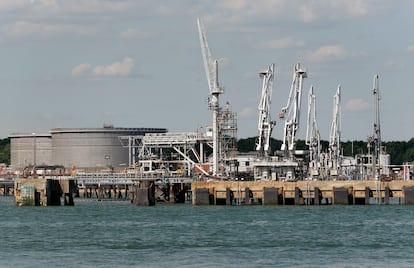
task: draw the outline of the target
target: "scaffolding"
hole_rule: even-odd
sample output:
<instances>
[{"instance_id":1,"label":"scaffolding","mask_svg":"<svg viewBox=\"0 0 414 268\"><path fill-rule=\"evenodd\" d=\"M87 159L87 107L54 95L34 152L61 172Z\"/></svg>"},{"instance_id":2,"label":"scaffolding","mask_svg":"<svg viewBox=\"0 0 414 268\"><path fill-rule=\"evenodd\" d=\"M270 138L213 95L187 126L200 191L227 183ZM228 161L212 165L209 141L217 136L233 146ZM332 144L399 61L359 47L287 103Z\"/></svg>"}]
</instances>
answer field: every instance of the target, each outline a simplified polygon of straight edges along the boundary
<instances>
[{"instance_id":1,"label":"scaffolding","mask_svg":"<svg viewBox=\"0 0 414 268\"><path fill-rule=\"evenodd\" d=\"M234 176L237 170L236 160L237 148L237 114L229 110L229 104L228 102L224 109L220 109L218 116L219 142L219 174L222 176Z\"/></svg>"}]
</instances>

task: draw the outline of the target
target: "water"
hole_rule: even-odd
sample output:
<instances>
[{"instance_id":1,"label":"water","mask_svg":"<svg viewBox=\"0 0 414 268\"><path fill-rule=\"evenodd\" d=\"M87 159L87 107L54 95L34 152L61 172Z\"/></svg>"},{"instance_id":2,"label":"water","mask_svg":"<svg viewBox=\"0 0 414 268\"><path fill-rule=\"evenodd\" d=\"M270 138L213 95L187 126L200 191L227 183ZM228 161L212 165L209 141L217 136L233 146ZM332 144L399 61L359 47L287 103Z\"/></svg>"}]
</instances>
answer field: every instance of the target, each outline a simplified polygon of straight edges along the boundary
<instances>
[{"instance_id":1,"label":"water","mask_svg":"<svg viewBox=\"0 0 414 268\"><path fill-rule=\"evenodd\" d=\"M270 206L266 207L260 206L217 206L195 207L191 205L164 205L158 204L154 207L139 207L126 202L103 202L75 199L75 207L15 207L11 197L0 197L0 210L2 214L0 221L0 267L7 267L414 267L414 207L393 205L387 206Z\"/></svg>"}]
</instances>

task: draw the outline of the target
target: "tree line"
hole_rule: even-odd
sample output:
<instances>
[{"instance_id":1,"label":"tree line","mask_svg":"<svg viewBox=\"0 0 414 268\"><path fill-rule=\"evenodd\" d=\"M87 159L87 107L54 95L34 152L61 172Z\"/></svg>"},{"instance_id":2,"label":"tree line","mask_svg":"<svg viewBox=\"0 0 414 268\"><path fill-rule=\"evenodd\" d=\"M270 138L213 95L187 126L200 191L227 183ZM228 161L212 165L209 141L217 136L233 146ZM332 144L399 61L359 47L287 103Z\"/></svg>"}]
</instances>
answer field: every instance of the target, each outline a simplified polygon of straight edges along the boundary
<instances>
[{"instance_id":1,"label":"tree line","mask_svg":"<svg viewBox=\"0 0 414 268\"><path fill-rule=\"evenodd\" d=\"M6 139L0 139L0 163L3 163L9 165L10 163L10 139L8 138L4 138Z\"/></svg>"},{"instance_id":2,"label":"tree line","mask_svg":"<svg viewBox=\"0 0 414 268\"><path fill-rule=\"evenodd\" d=\"M406 162L414 161L414 138L412 138L408 141L398 141L382 142L382 145L387 153L390 154L391 162L392 165L399 165ZM342 150L344 156L354 156L358 154L368 154L367 141L347 141L345 142L341 142ZM4 139L0 139L0 162L9 165L10 163L10 141L9 137ZM240 152L249 152L254 151L257 137L251 137L249 138L243 138L238 140L237 145L237 150ZM279 150L283 141L271 138L271 150L274 151ZM308 149L304 140L297 140L297 150L304 150ZM321 146L323 151L326 151L329 145L329 141L321 141Z\"/></svg>"},{"instance_id":3,"label":"tree line","mask_svg":"<svg viewBox=\"0 0 414 268\"><path fill-rule=\"evenodd\" d=\"M382 142L382 146L386 152L390 155L391 165L399 165L406 162L410 162L414 161L414 138L411 138L408 142L404 141L398 141ZM347 141L341 143L342 152L344 156L350 156L354 157L358 154L367 154L368 152L367 141ZM237 148L239 152L250 152L255 150L255 146L257 137L249 137L251 138L239 139L237 144ZM280 149L282 141L271 138L271 151L273 152ZM308 146L306 145L304 140L298 140L296 148L298 150L307 150ZM321 147L323 152L327 152L329 146L329 142L322 140L321 143Z\"/></svg>"}]
</instances>

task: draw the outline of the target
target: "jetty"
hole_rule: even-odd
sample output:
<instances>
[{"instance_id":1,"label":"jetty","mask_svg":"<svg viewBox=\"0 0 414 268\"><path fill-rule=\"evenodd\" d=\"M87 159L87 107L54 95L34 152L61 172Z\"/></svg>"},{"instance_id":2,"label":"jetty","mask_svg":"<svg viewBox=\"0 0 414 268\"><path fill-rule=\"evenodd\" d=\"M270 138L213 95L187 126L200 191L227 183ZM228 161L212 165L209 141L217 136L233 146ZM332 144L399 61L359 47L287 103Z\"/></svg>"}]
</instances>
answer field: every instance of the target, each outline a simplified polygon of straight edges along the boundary
<instances>
[{"instance_id":1,"label":"jetty","mask_svg":"<svg viewBox=\"0 0 414 268\"><path fill-rule=\"evenodd\" d=\"M20 178L14 180L14 188L15 204L18 206L61 206L61 198L63 201L64 205L74 206L73 195L76 191L76 186L75 181L69 178Z\"/></svg>"},{"instance_id":2,"label":"jetty","mask_svg":"<svg viewBox=\"0 0 414 268\"><path fill-rule=\"evenodd\" d=\"M391 181L359 180L337 181L317 181L309 180L307 181L288 182L278 181L225 181L193 182L191 188L193 205L300 205L357 205L380 204L397 204L414 205L414 181L409 181L397 180Z\"/></svg>"}]
</instances>

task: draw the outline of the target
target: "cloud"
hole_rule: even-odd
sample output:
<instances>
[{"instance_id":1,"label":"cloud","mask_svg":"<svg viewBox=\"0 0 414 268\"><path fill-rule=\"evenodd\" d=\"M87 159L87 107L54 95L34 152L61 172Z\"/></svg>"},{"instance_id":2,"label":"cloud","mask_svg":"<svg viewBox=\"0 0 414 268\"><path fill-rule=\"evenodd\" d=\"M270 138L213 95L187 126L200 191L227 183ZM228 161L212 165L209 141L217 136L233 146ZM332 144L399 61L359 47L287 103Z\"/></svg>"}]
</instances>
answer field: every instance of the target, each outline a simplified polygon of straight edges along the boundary
<instances>
[{"instance_id":1,"label":"cloud","mask_svg":"<svg viewBox=\"0 0 414 268\"><path fill-rule=\"evenodd\" d=\"M345 58L347 54L346 50L340 45L326 45L328 46L324 46L320 47L313 52L309 53L307 57L308 60L314 62L337 60L340 60Z\"/></svg>"},{"instance_id":2,"label":"cloud","mask_svg":"<svg viewBox=\"0 0 414 268\"><path fill-rule=\"evenodd\" d=\"M98 76L115 76L119 75L123 76L128 75L130 74L134 66L134 61L133 59L129 57L125 57L123 61L121 62L115 62L109 65L104 66L100 65L97 66L93 68L93 75Z\"/></svg>"},{"instance_id":3,"label":"cloud","mask_svg":"<svg viewBox=\"0 0 414 268\"><path fill-rule=\"evenodd\" d=\"M72 68L71 73L72 77L91 76L125 76L131 74L132 71L135 64L133 59L129 57L125 57L122 62L115 62L108 65L99 65L93 66L88 63L83 63L76 66Z\"/></svg>"},{"instance_id":4,"label":"cloud","mask_svg":"<svg viewBox=\"0 0 414 268\"><path fill-rule=\"evenodd\" d=\"M140 29L130 28L126 30L125 30L120 33L120 36L125 39L139 39L146 38L151 36L151 33L147 32L144 31Z\"/></svg>"},{"instance_id":5,"label":"cloud","mask_svg":"<svg viewBox=\"0 0 414 268\"><path fill-rule=\"evenodd\" d=\"M253 108L249 107L247 107L243 109L237 114L242 118L249 118L256 114L256 112Z\"/></svg>"},{"instance_id":6,"label":"cloud","mask_svg":"<svg viewBox=\"0 0 414 268\"><path fill-rule=\"evenodd\" d=\"M1 0L0 3L0 11L8 11L19 8L23 7L29 3L29 1L27 0Z\"/></svg>"},{"instance_id":7,"label":"cloud","mask_svg":"<svg viewBox=\"0 0 414 268\"><path fill-rule=\"evenodd\" d=\"M314 21L315 19L316 21L317 16L312 8L309 6L303 5L305 6L300 6L299 11L299 18L304 22L309 23Z\"/></svg>"},{"instance_id":8,"label":"cloud","mask_svg":"<svg viewBox=\"0 0 414 268\"><path fill-rule=\"evenodd\" d=\"M308 23L327 18L331 20L335 20L339 18L349 18L360 17L368 15L370 11L374 10L376 7L367 1L361 0L338 0L334 1L328 0L321 0L316 2L314 1L304 4L300 1L301 6L299 8L299 17L303 22Z\"/></svg>"},{"instance_id":9,"label":"cloud","mask_svg":"<svg viewBox=\"0 0 414 268\"><path fill-rule=\"evenodd\" d=\"M347 0L345 0L341 2L344 6L346 10L346 12L352 16L356 17L357 16L363 16L367 15L372 7L368 1L362 0L351 0L353 1ZM332 3L336 1L328 1Z\"/></svg>"},{"instance_id":10,"label":"cloud","mask_svg":"<svg viewBox=\"0 0 414 268\"><path fill-rule=\"evenodd\" d=\"M275 0L257 0L253 1L247 0L227 0L225 1L205 1L209 4L201 5L198 9L198 14L206 14L203 17L208 24L217 25L221 25L220 29L224 30L229 27L248 25L257 25L262 28L263 25L273 22L278 26L280 22L296 22L309 24L316 22L323 22L353 19L354 18L366 17L379 11L389 10L395 4L384 2L361 0L337 0L297 1Z\"/></svg>"},{"instance_id":11,"label":"cloud","mask_svg":"<svg viewBox=\"0 0 414 268\"><path fill-rule=\"evenodd\" d=\"M87 63L83 63L74 67L71 72L72 76L76 77L85 75L91 68L91 65Z\"/></svg>"},{"instance_id":12,"label":"cloud","mask_svg":"<svg viewBox=\"0 0 414 268\"><path fill-rule=\"evenodd\" d=\"M16 38L33 37L59 36L63 36L68 34L75 35L90 35L92 31L87 27L71 24L56 24L36 23L28 21L17 21L13 24L6 25L1 28L1 32L5 35Z\"/></svg>"},{"instance_id":13,"label":"cloud","mask_svg":"<svg viewBox=\"0 0 414 268\"><path fill-rule=\"evenodd\" d=\"M280 49L290 47L301 47L304 45L304 41L302 40L297 40L290 38L281 38L283 39L278 39L272 40L265 42L261 43L261 45L260 46L264 48L276 49Z\"/></svg>"},{"instance_id":14,"label":"cloud","mask_svg":"<svg viewBox=\"0 0 414 268\"><path fill-rule=\"evenodd\" d=\"M414 53L414 45L409 46L407 48L407 52L412 53Z\"/></svg>"},{"instance_id":15,"label":"cloud","mask_svg":"<svg viewBox=\"0 0 414 268\"><path fill-rule=\"evenodd\" d=\"M369 103L361 99L351 99L347 101L345 105L345 109L349 111L358 111L365 110L369 108Z\"/></svg>"},{"instance_id":16,"label":"cloud","mask_svg":"<svg viewBox=\"0 0 414 268\"><path fill-rule=\"evenodd\" d=\"M125 1L100 0L74 1L50 0L26 0L26 6L34 11L44 14L53 13L62 13L66 14L71 13L86 13L93 14L107 12L120 11L124 11L134 5L134 1L129 0ZM11 0L0 0L3 1L13 1Z\"/></svg>"}]
</instances>

